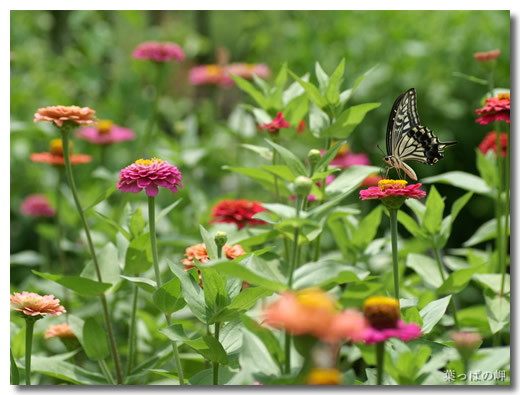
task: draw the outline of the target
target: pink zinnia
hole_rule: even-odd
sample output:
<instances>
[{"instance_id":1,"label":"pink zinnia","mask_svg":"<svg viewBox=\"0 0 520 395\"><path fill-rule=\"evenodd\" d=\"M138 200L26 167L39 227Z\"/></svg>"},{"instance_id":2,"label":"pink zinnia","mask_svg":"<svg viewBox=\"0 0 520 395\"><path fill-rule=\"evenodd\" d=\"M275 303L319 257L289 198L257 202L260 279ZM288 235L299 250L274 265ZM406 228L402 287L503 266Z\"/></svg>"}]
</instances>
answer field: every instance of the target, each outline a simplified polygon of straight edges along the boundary
<instances>
[{"instance_id":1,"label":"pink zinnia","mask_svg":"<svg viewBox=\"0 0 520 395\"><path fill-rule=\"evenodd\" d=\"M256 225L265 225L267 222L253 218L254 215L265 210L259 201L251 201L244 199L237 199L235 200L225 200L221 201L214 206L212 212L213 222L220 223L235 223L240 230L247 225L253 226Z\"/></svg>"},{"instance_id":2,"label":"pink zinnia","mask_svg":"<svg viewBox=\"0 0 520 395\"><path fill-rule=\"evenodd\" d=\"M277 132L282 128L286 128L290 127L290 125L284 118L282 112L278 112L277 117L271 121L273 122L263 124L262 127L270 132Z\"/></svg>"},{"instance_id":3,"label":"pink zinnia","mask_svg":"<svg viewBox=\"0 0 520 395\"><path fill-rule=\"evenodd\" d=\"M30 316L43 316L47 315L58 316L67 311L60 304L60 299L54 299L54 295L48 295L42 296L35 293L23 291L21 294L15 292L14 295L10 295L10 301L11 307L15 310L20 311L24 314Z\"/></svg>"},{"instance_id":4,"label":"pink zinnia","mask_svg":"<svg viewBox=\"0 0 520 395\"><path fill-rule=\"evenodd\" d=\"M45 195L35 194L29 196L23 201L20 209L21 213L28 216L37 217L54 217L55 213L54 209L50 205Z\"/></svg>"},{"instance_id":5,"label":"pink zinnia","mask_svg":"<svg viewBox=\"0 0 520 395\"><path fill-rule=\"evenodd\" d=\"M114 124L110 121L103 120L98 122L97 127L85 128L81 129L76 133L76 137L90 142L94 144L105 145L130 140L134 140L136 136L132 130Z\"/></svg>"},{"instance_id":6,"label":"pink zinnia","mask_svg":"<svg viewBox=\"0 0 520 395\"><path fill-rule=\"evenodd\" d=\"M169 42L162 42L150 41L139 44L137 48L134 51L132 55L134 59L151 60L158 62L166 62L173 60L180 63L185 57L183 50L179 45Z\"/></svg>"},{"instance_id":7,"label":"pink zinnia","mask_svg":"<svg viewBox=\"0 0 520 395\"><path fill-rule=\"evenodd\" d=\"M355 165L370 165L370 160L368 156L364 153L354 154L356 153L348 152L345 154L336 156L330 163L330 165L339 167L345 169Z\"/></svg>"},{"instance_id":8,"label":"pink zinnia","mask_svg":"<svg viewBox=\"0 0 520 395\"><path fill-rule=\"evenodd\" d=\"M231 76L233 74L245 79L252 79L254 74L261 78L266 78L270 76L270 69L264 64L233 63L228 65L220 65L214 64L195 66L190 71L189 80L192 85L216 85L224 87L232 87L235 83Z\"/></svg>"},{"instance_id":9,"label":"pink zinnia","mask_svg":"<svg viewBox=\"0 0 520 395\"><path fill-rule=\"evenodd\" d=\"M121 170L118 183L117 188L123 192L139 193L144 188L148 196L156 196L158 192L158 186L171 190L174 194L178 192L178 188L182 188L182 178L181 173L177 167L159 159L155 158L149 160L139 159L136 162Z\"/></svg>"},{"instance_id":10,"label":"pink zinnia","mask_svg":"<svg viewBox=\"0 0 520 395\"><path fill-rule=\"evenodd\" d=\"M418 324L414 323L407 324L401 320L398 320L396 328L377 329L373 328L369 328L365 331L364 335L364 339L367 344L372 344L384 341L392 337L396 337L403 341L409 341L413 339L418 338L422 333L420 326Z\"/></svg>"},{"instance_id":11,"label":"pink zinnia","mask_svg":"<svg viewBox=\"0 0 520 395\"><path fill-rule=\"evenodd\" d=\"M487 98L485 101L485 106L475 111L476 115L481 115L481 117L476 119L476 122L482 125L486 125L492 122L499 121L505 121L510 124L510 96L509 92L504 94L500 94L496 97Z\"/></svg>"},{"instance_id":12,"label":"pink zinnia","mask_svg":"<svg viewBox=\"0 0 520 395\"><path fill-rule=\"evenodd\" d=\"M362 200L396 198L411 198L420 199L426 196L426 192L419 189L422 185L421 183L413 184L407 186L407 181L401 180L394 180L384 179L379 181L378 187L370 187L367 189L360 191L360 197Z\"/></svg>"},{"instance_id":13,"label":"pink zinnia","mask_svg":"<svg viewBox=\"0 0 520 395\"><path fill-rule=\"evenodd\" d=\"M95 111L87 107L69 106L64 106L61 105L57 106L52 106L38 109L37 113L34 114L34 122L45 121L54 122L56 126L61 127L63 126L63 122L67 121L82 125L89 125L95 123Z\"/></svg>"}]
</instances>

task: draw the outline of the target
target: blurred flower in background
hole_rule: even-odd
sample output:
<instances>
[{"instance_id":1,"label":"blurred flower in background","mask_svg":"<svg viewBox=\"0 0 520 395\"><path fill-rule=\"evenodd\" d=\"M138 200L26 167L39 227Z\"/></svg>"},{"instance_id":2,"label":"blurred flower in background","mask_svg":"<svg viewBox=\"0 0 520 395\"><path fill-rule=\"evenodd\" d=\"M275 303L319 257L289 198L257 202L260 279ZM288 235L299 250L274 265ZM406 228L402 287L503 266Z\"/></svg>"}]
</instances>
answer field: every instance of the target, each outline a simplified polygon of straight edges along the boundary
<instances>
[{"instance_id":1,"label":"blurred flower in background","mask_svg":"<svg viewBox=\"0 0 520 395\"><path fill-rule=\"evenodd\" d=\"M45 331L44 336L45 339L56 337L64 339L68 338L72 339L76 337L69 325L69 324L65 323L61 323L63 324L49 326Z\"/></svg>"},{"instance_id":2,"label":"blurred flower in background","mask_svg":"<svg viewBox=\"0 0 520 395\"><path fill-rule=\"evenodd\" d=\"M213 208L212 212L213 222L218 223L235 223L240 230L247 225L251 226L258 225L266 225L265 221L252 218L254 215L265 210L259 201L251 201L244 199L238 199L234 200L224 200L216 204Z\"/></svg>"},{"instance_id":3,"label":"blurred flower in background","mask_svg":"<svg viewBox=\"0 0 520 395\"><path fill-rule=\"evenodd\" d=\"M61 139L53 139L50 143L50 152L36 153L32 153L29 158L34 162L41 163L45 163L53 165L65 166L65 162L63 154L63 147ZM88 163L92 161L92 156L84 154L70 154L70 159L71 165L84 164ZM69 141L69 151L73 150L72 149L72 143L73 142Z\"/></svg>"},{"instance_id":4,"label":"blurred flower in background","mask_svg":"<svg viewBox=\"0 0 520 395\"><path fill-rule=\"evenodd\" d=\"M282 112L278 112L276 117L269 123L264 123L261 128L267 129L269 132L274 133L279 131L279 129L285 128L289 128L291 125L284 119L283 114Z\"/></svg>"},{"instance_id":5,"label":"blurred flower in background","mask_svg":"<svg viewBox=\"0 0 520 395\"><path fill-rule=\"evenodd\" d=\"M139 44L132 54L133 59L150 60L157 62L167 62L173 60L176 62L180 62L185 59L185 55L181 47L175 43L167 42L150 41Z\"/></svg>"},{"instance_id":6,"label":"blurred flower in background","mask_svg":"<svg viewBox=\"0 0 520 395\"><path fill-rule=\"evenodd\" d=\"M488 133L479 145L479 150L485 155L489 150L493 150L496 156L497 151L496 138L496 133L497 132L493 131ZM508 137L506 133L500 133L501 157L505 157L507 153Z\"/></svg>"},{"instance_id":7,"label":"blurred flower in background","mask_svg":"<svg viewBox=\"0 0 520 395\"><path fill-rule=\"evenodd\" d=\"M245 79L251 80L254 74L258 77L264 79L268 78L271 74L269 67L264 64L233 63L226 65L219 65L215 64L205 65L201 65L193 67L190 72L189 78L191 85L215 85L225 87L233 86L235 83L230 74L232 74Z\"/></svg>"},{"instance_id":8,"label":"blurred flower in background","mask_svg":"<svg viewBox=\"0 0 520 395\"><path fill-rule=\"evenodd\" d=\"M96 127L81 128L76 134L76 137L90 142L94 144L106 145L124 141L134 140L136 136L132 130L116 125L112 121L106 120L99 120Z\"/></svg>"},{"instance_id":9,"label":"blurred flower in background","mask_svg":"<svg viewBox=\"0 0 520 395\"><path fill-rule=\"evenodd\" d=\"M33 217L52 217L56 214L54 209L50 205L45 195L35 194L33 195L29 195L22 203L20 210L22 214Z\"/></svg>"}]
</instances>

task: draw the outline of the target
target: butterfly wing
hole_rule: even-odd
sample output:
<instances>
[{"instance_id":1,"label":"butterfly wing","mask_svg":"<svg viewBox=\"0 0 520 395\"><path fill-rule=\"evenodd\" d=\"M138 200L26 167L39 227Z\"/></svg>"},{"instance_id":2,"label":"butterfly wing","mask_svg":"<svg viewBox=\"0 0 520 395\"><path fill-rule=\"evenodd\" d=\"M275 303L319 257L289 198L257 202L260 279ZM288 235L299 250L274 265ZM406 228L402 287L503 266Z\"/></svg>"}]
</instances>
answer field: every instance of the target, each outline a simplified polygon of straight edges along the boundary
<instances>
[{"instance_id":1,"label":"butterfly wing","mask_svg":"<svg viewBox=\"0 0 520 395\"><path fill-rule=\"evenodd\" d=\"M389 118L387 128L386 141L387 155L399 156L398 148L403 144L403 138L415 127L420 126L420 120L417 112L416 99L416 93L414 88L411 88L396 99L392 108Z\"/></svg>"}]
</instances>

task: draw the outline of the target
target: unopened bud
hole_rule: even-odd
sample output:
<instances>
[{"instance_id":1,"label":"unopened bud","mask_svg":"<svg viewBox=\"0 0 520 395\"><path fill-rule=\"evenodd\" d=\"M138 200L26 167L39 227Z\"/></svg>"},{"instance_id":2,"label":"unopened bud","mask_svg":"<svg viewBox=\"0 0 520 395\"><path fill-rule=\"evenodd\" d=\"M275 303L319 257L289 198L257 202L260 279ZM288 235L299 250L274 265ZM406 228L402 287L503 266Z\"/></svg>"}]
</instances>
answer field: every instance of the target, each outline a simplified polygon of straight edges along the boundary
<instances>
[{"instance_id":1,"label":"unopened bud","mask_svg":"<svg viewBox=\"0 0 520 395\"><path fill-rule=\"evenodd\" d=\"M454 342L456 347L463 359L469 359L469 358L480 344L482 340L482 336L478 333L474 332L459 331L451 334L451 338Z\"/></svg>"},{"instance_id":2,"label":"unopened bud","mask_svg":"<svg viewBox=\"0 0 520 395\"><path fill-rule=\"evenodd\" d=\"M226 244L227 240L227 233L222 231L217 231L214 238L216 244L219 249L223 247Z\"/></svg>"},{"instance_id":3,"label":"unopened bud","mask_svg":"<svg viewBox=\"0 0 520 395\"><path fill-rule=\"evenodd\" d=\"M306 196L310 193L312 186L312 180L309 178L305 176L299 176L295 179L294 184L295 191L298 195L302 196Z\"/></svg>"},{"instance_id":4,"label":"unopened bud","mask_svg":"<svg viewBox=\"0 0 520 395\"><path fill-rule=\"evenodd\" d=\"M313 165L317 163L321 158L321 154L319 150L315 149L311 149L308 154L308 158L310 163Z\"/></svg>"}]
</instances>

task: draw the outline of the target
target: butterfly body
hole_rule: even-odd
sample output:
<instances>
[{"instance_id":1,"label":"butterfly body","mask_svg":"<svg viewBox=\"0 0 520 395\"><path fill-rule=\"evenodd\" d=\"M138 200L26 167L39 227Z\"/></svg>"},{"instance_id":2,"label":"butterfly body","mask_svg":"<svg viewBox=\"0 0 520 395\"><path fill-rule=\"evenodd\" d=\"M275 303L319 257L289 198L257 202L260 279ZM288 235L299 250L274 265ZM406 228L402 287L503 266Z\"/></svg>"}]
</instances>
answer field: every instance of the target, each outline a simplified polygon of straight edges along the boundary
<instances>
[{"instance_id":1,"label":"butterfly body","mask_svg":"<svg viewBox=\"0 0 520 395\"><path fill-rule=\"evenodd\" d=\"M390 165L387 172L392 168L396 168L399 173L402 169L412 180L418 180L414 170L404 161L416 161L425 164L432 165L444 158L443 153L444 148L450 145L456 144L456 142L440 142L430 129L421 125L417 111L417 106L416 93L414 87L398 97L394 103L390 115L387 127L386 141L387 155L383 158L386 163Z\"/></svg>"}]
</instances>

